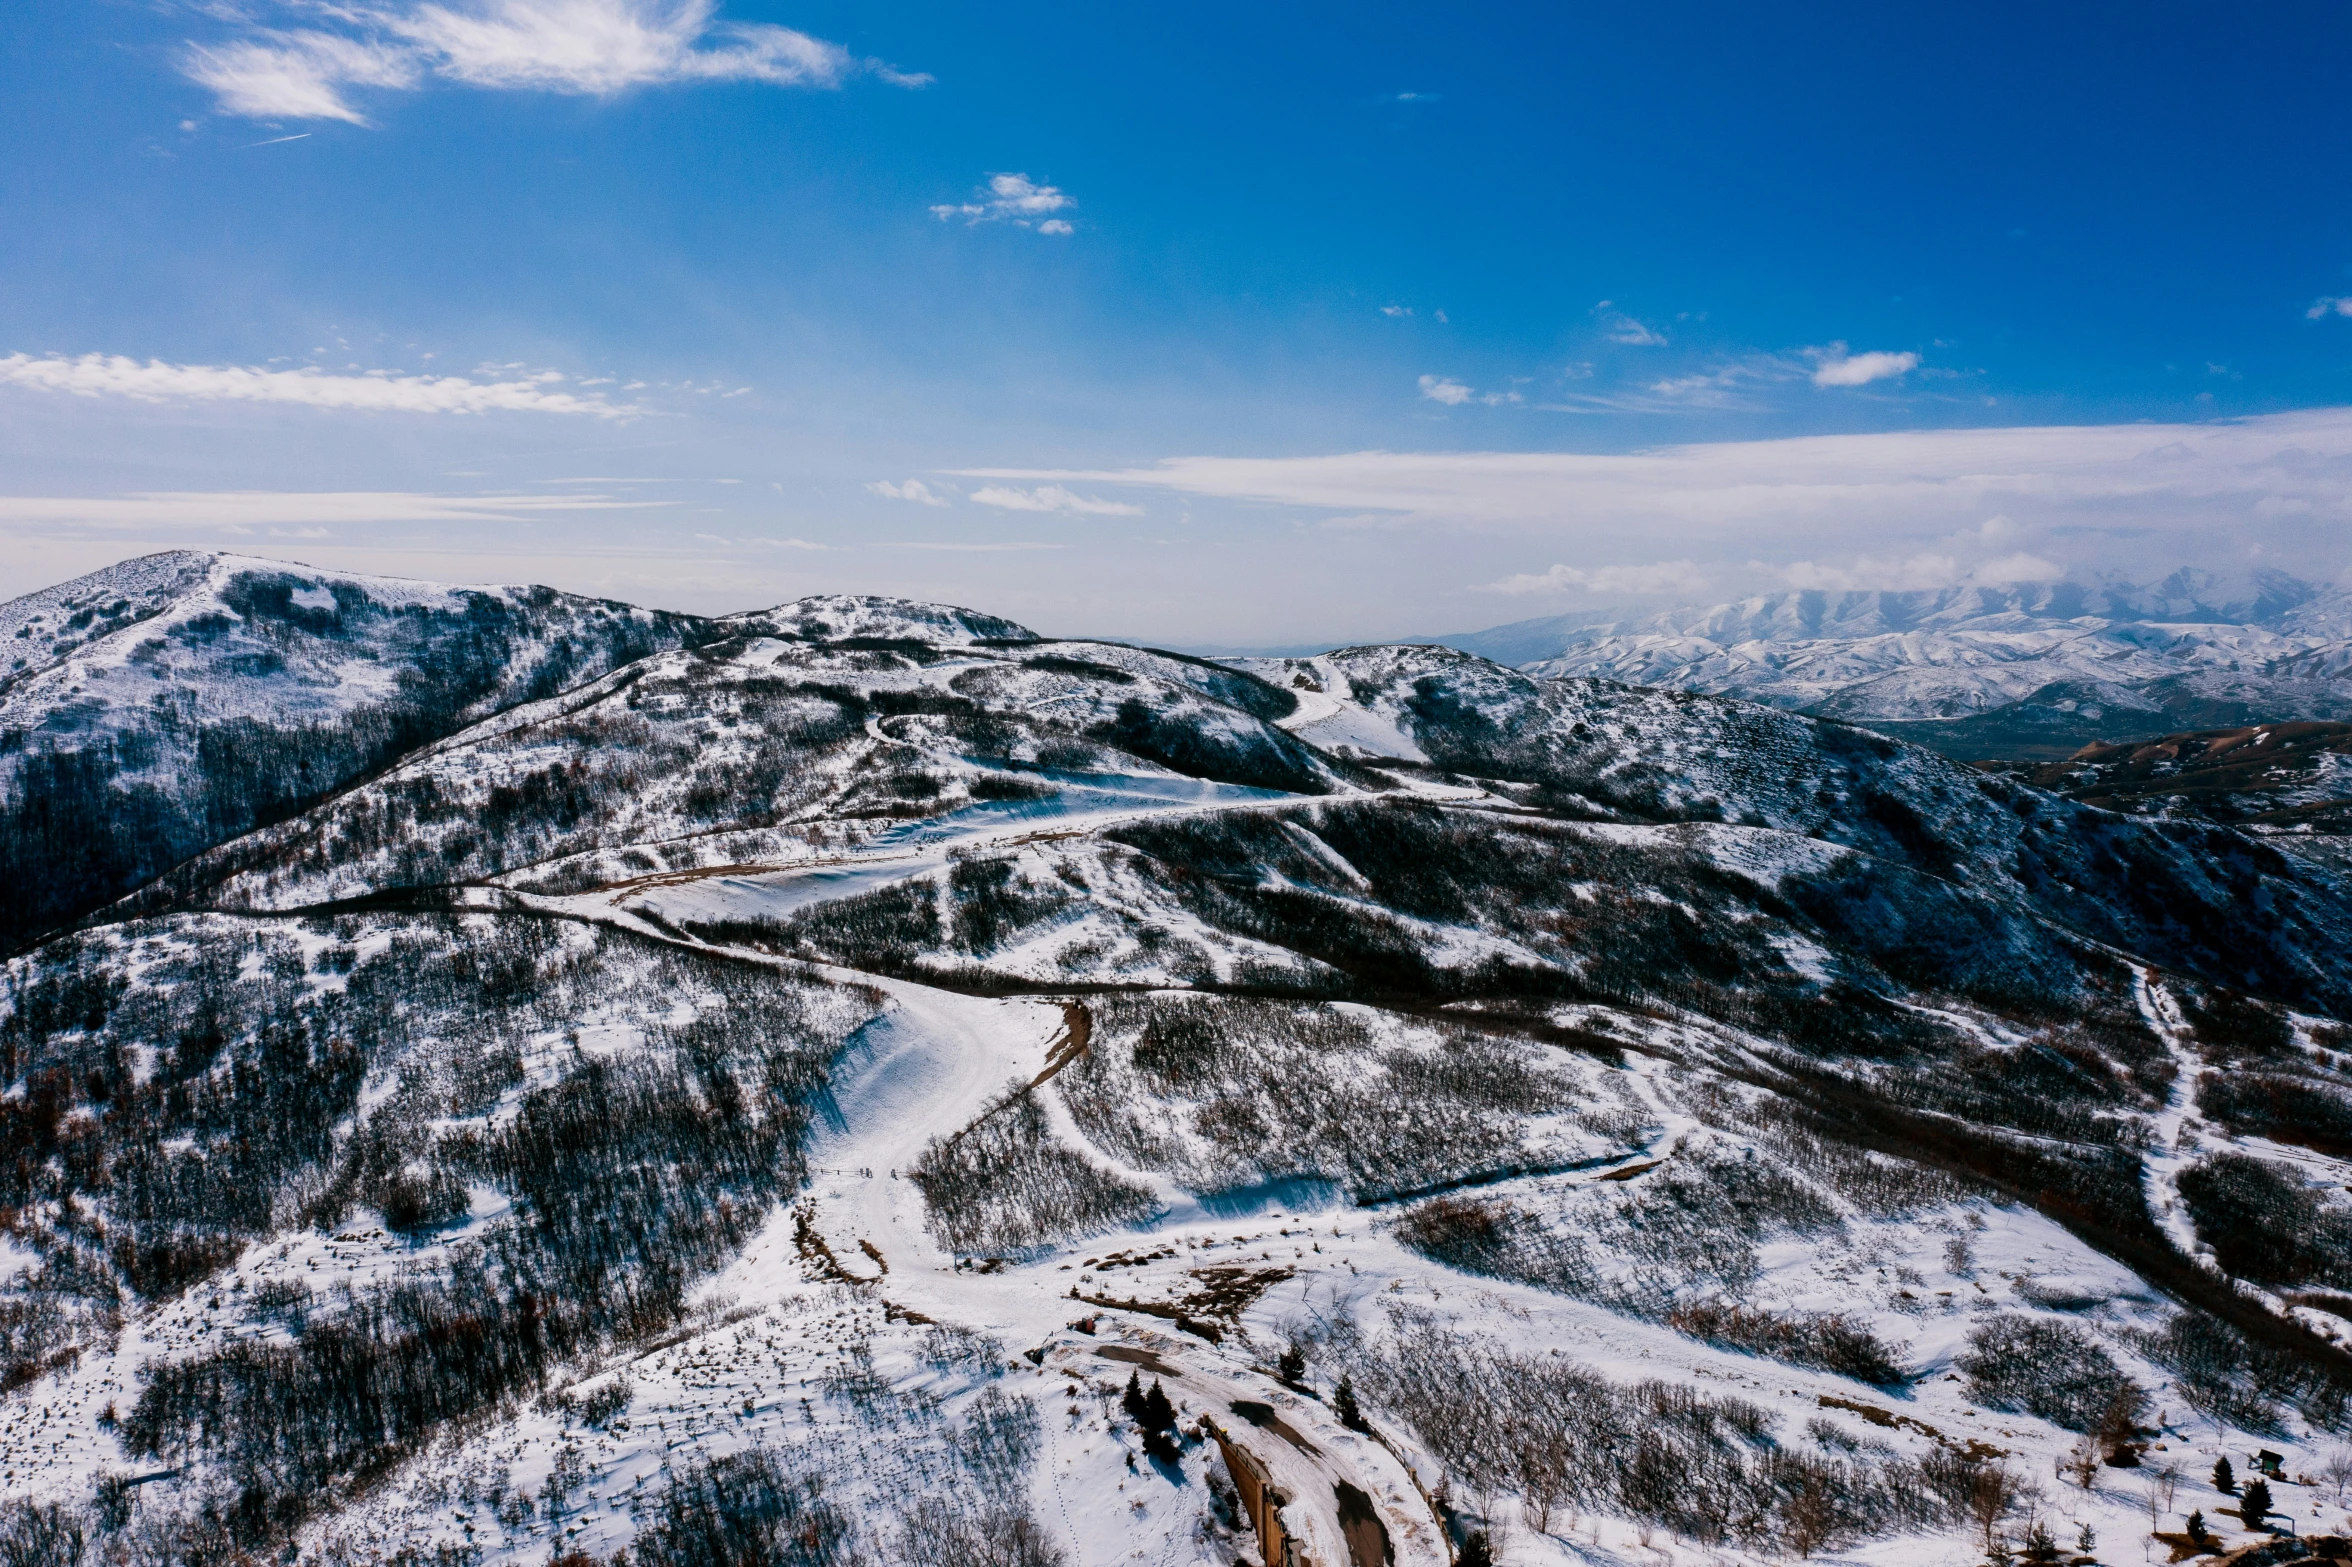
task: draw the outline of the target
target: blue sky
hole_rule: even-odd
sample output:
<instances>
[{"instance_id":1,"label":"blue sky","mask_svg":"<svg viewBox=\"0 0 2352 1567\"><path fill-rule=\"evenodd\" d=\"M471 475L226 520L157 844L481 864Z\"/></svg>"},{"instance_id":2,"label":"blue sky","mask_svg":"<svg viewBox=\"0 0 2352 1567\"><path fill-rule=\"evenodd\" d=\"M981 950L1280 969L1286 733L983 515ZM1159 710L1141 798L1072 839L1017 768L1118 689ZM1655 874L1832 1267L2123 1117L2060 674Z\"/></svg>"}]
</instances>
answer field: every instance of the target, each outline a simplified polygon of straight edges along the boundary
<instances>
[{"instance_id":1,"label":"blue sky","mask_svg":"<svg viewBox=\"0 0 2352 1567\"><path fill-rule=\"evenodd\" d=\"M626 0L139 4L29 0L0 23L0 591L17 591L136 550L189 543L438 577L531 579L705 610L846 588L952 597L1042 625L1190 643L1296 641L1455 629L1637 596L1716 597L1789 585L1890 586L2265 564L2332 579L2352 560L2352 207L2341 197L2352 20L2340 7L1531 7L866 7Z\"/></svg>"}]
</instances>

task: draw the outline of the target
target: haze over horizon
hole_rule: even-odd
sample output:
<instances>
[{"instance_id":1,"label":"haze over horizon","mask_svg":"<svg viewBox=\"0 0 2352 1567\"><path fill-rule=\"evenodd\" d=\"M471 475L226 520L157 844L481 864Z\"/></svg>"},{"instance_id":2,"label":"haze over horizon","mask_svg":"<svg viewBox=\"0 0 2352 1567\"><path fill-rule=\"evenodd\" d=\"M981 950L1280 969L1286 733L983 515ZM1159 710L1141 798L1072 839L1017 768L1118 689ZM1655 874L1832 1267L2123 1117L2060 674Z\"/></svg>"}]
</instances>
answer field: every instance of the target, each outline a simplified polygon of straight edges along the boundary
<instances>
[{"instance_id":1,"label":"haze over horizon","mask_svg":"<svg viewBox=\"0 0 2352 1567\"><path fill-rule=\"evenodd\" d=\"M2335 101L2352 33L2340 11L2288 6L2222 20L2176 5L2116 18L2010 8L1762 17L1719 5L1651 15L1197 10L1180 19L654 0L389 0L377 5L20 7L0 53L0 115L18 152L0 174L0 597L158 548L216 548L438 580L525 580L702 613L854 590L968 603L1040 627L1194 646L1336 643L1798 587L1916 588L2271 568L2330 583L2352 565L2352 221L2319 194L2347 149Z\"/></svg>"}]
</instances>

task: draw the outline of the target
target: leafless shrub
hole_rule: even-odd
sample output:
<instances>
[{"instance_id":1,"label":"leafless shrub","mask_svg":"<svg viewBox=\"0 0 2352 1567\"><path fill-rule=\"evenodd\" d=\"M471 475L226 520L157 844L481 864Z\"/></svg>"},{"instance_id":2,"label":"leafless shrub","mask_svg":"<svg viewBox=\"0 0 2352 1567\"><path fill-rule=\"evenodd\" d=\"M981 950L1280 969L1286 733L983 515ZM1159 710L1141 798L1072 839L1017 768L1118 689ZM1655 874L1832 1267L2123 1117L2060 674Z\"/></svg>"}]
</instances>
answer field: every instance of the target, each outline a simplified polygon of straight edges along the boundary
<instances>
[{"instance_id":1,"label":"leafless shrub","mask_svg":"<svg viewBox=\"0 0 2352 1567\"><path fill-rule=\"evenodd\" d=\"M960 1132L931 1142L910 1172L929 1206L932 1227L948 1245L964 1253L1017 1251L1138 1219L1153 1210L1153 1194L1110 1173L1055 1138L1034 1090L1017 1080L996 1103Z\"/></svg>"},{"instance_id":2,"label":"leafless shrub","mask_svg":"<svg viewBox=\"0 0 2352 1567\"><path fill-rule=\"evenodd\" d=\"M1042 1421L1035 1404L992 1385L982 1390L966 1409L956 1439L957 1456L985 1492L1003 1504L1017 1500L1023 1480L1035 1458L1042 1434Z\"/></svg>"},{"instance_id":3,"label":"leafless shrub","mask_svg":"<svg viewBox=\"0 0 2352 1567\"><path fill-rule=\"evenodd\" d=\"M1137 1165L1165 1170L1196 1189L1215 1190L1294 1178L1334 1181L1359 1196L1410 1193L1482 1173L1513 1170L1524 1155L1526 1117L1569 1109L1579 1091L1553 1051L1456 1027L1421 1029L1401 1042L1351 1011L1318 1003L1158 995L1097 1003L1090 1051L1055 1082L1087 1136Z\"/></svg>"},{"instance_id":4,"label":"leafless shrub","mask_svg":"<svg viewBox=\"0 0 2352 1567\"><path fill-rule=\"evenodd\" d=\"M2186 1401L2208 1417L2251 1431L2273 1433L2282 1427L2281 1405L2292 1404L2314 1427L2341 1432L2352 1422L2352 1380L2253 1338L2201 1311L2183 1310L2161 1329L2129 1335L2136 1348L2175 1374Z\"/></svg>"},{"instance_id":5,"label":"leafless shrub","mask_svg":"<svg viewBox=\"0 0 2352 1567\"><path fill-rule=\"evenodd\" d=\"M2135 1414L2145 1397L2099 1344L2084 1331L2066 1322L2011 1314L1994 1317L1978 1325L1971 1333L1968 1350L1956 1360L1971 1397L1993 1408L2024 1411L2078 1432L2094 1431L2118 1401L2127 1401Z\"/></svg>"},{"instance_id":6,"label":"leafless shrub","mask_svg":"<svg viewBox=\"0 0 2352 1567\"><path fill-rule=\"evenodd\" d=\"M1901 1363L1898 1353L1880 1341L1865 1325L1839 1313L1775 1313L1724 1303L1700 1303L1675 1308L1666 1318L1668 1326L1703 1341L1762 1354L1794 1364L1811 1366L1868 1383L1894 1385L1908 1382L1913 1374Z\"/></svg>"},{"instance_id":7,"label":"leafless shrub","mask_svg":"<svg viewBox=\"0 0 2352 1567\"><path fill-rule=\"evenodd\" d=\"M1330 1339L1332 1353L1352 1360L1354 1381L1369 1401L1415 1433L1470 1495L1517 1491L1545 1520L1560 1505L1608 1509L1702 1542L1756 1544L1801 1538L1812 1548L1960 1517L1967 1480L1897 1459L1816 1457L1773 1444L1771 1412L1741 1400L1712 1396L1672 1382L1617 1383L1564 1358L1519 1355L1490 1340L1465 1335L1422 1313L1398 1308L1383 1339L1368 1345L1343 1328Z\"/></svg>"},{"instance_id":8,"label":"leafless shrub","mask_svg":"<svg viewBox=\"0 0 2352 1567\"><path fill-rule=\"evenodd\" d=\"M750 1561L769 1567L841 1567L852 1559L852 1522L824 1498L821 1476L791 1474L780 1457L761 1447L696 1464L672 1478L626 1557L636 1567L735 1567Z\"/></svg>"},{"instance_id":9,"label":"leafless shrub","mask_svg":"<svg viewBox=\"0 0 2352 1567\"><path fill-rule=\"evenodd\" d=\"M978 1567L1063 1567L1067 1557L1027 1508L1003 1502L980 1509L960 1507L946 1497L932 1495L918 1498L900 1511L893 1535L893 1560L911 1563L955 1563Z\"/></svg>"}]
</instances>

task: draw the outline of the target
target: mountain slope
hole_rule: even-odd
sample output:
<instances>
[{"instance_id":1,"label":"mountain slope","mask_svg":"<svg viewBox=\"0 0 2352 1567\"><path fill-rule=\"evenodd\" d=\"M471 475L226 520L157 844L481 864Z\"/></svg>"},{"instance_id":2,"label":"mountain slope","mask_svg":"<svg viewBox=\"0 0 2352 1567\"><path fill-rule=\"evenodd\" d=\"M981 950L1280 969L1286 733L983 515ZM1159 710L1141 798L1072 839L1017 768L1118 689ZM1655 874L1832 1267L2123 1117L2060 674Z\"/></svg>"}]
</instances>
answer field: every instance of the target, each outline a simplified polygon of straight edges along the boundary
<instances>
[{"instance_id":1,"label":"mountain slope","mask_svg":"<svg viewBox=\"0 0 2352 1567\"><path fill-rule=\"evenodd\" d=\"M711 635L695 620L533 588L454 588L327 572L259 559L183 552L129 562L6 607L33 650L0 686L0 947L15 944L110 901L190 854L289 813L492 710L560 690L653 651Z\"/></svg>"},{"instance_id":2,"label":"mountain slope","mask_svg":"<svg viewBox=\"0 0 2352 1567\"><path fill-rule=\"evenodd\" d=\"M1224 666L1107 642L1056 641L946 606L832 596L678 632L702 636L479 711L280 820L227 839L0 968L0 1546L32 1560L595 1563L1224 1560L1262 1555L1250 1485L1317 1562L1441 1567L1474 1528L1517 1564L1632 1558L1662 1532L1727 1561L1822 1553L1899 1567L2014 1540L2058 1510L2123 1552L2151 1520L2113 1475L2180 1462L2160 1541L2194 1509L2227 1546L2268 1536L2201 1476L2222 1453L2278 1452L2275 1504L2308 1523L2326 1453L2352 1416L2352 883L2213 821L2126 817L1848 726L1740 701L1529 675L1442 647L1370 647ZM186 664L222 712L269 704L275 669ZM432 644L371 643L395 666Z\"/></svg>"}]
</instances>

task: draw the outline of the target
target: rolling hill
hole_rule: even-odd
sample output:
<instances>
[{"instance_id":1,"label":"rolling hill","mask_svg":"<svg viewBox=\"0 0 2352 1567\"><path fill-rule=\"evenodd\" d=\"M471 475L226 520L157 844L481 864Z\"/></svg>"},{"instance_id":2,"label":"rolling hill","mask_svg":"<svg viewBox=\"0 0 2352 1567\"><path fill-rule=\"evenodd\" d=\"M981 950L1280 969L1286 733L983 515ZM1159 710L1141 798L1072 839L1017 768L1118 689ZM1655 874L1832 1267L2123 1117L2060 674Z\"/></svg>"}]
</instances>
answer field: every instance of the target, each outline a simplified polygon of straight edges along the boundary
<instances>
[{"instance_id":1,"label":"rolling hill","mask_svg":"<svg viewBox=\"0 0 2352 1567\"><path fill-rule=\"evenodd\" d=\"M839 595L702 621L518 588L439 589L226 557L166 557L0 607L38 649L1 692L19 946L0 979L0 1560L632 1563L1077 1562L1257 1559L1276 1536L1316 1564L1445 1563L1476 1533L1510 1563L1821 1555L1894 1566L1992 1550L2208 1553L2334 1527L2352 1381L2352 889L2328 856L2284 853L2240 807L2140 809L2163 766L2233 800L2262 769L2325 769L2332 727L1988 773L1838 716L1415 645L1220 662L1028 629L952 607ZM2220 1457L2267 1480L2270 1512L2208 1482ZM127 846L75 860L58 847L119 821Z\"/></svg>"}]
</instances>

